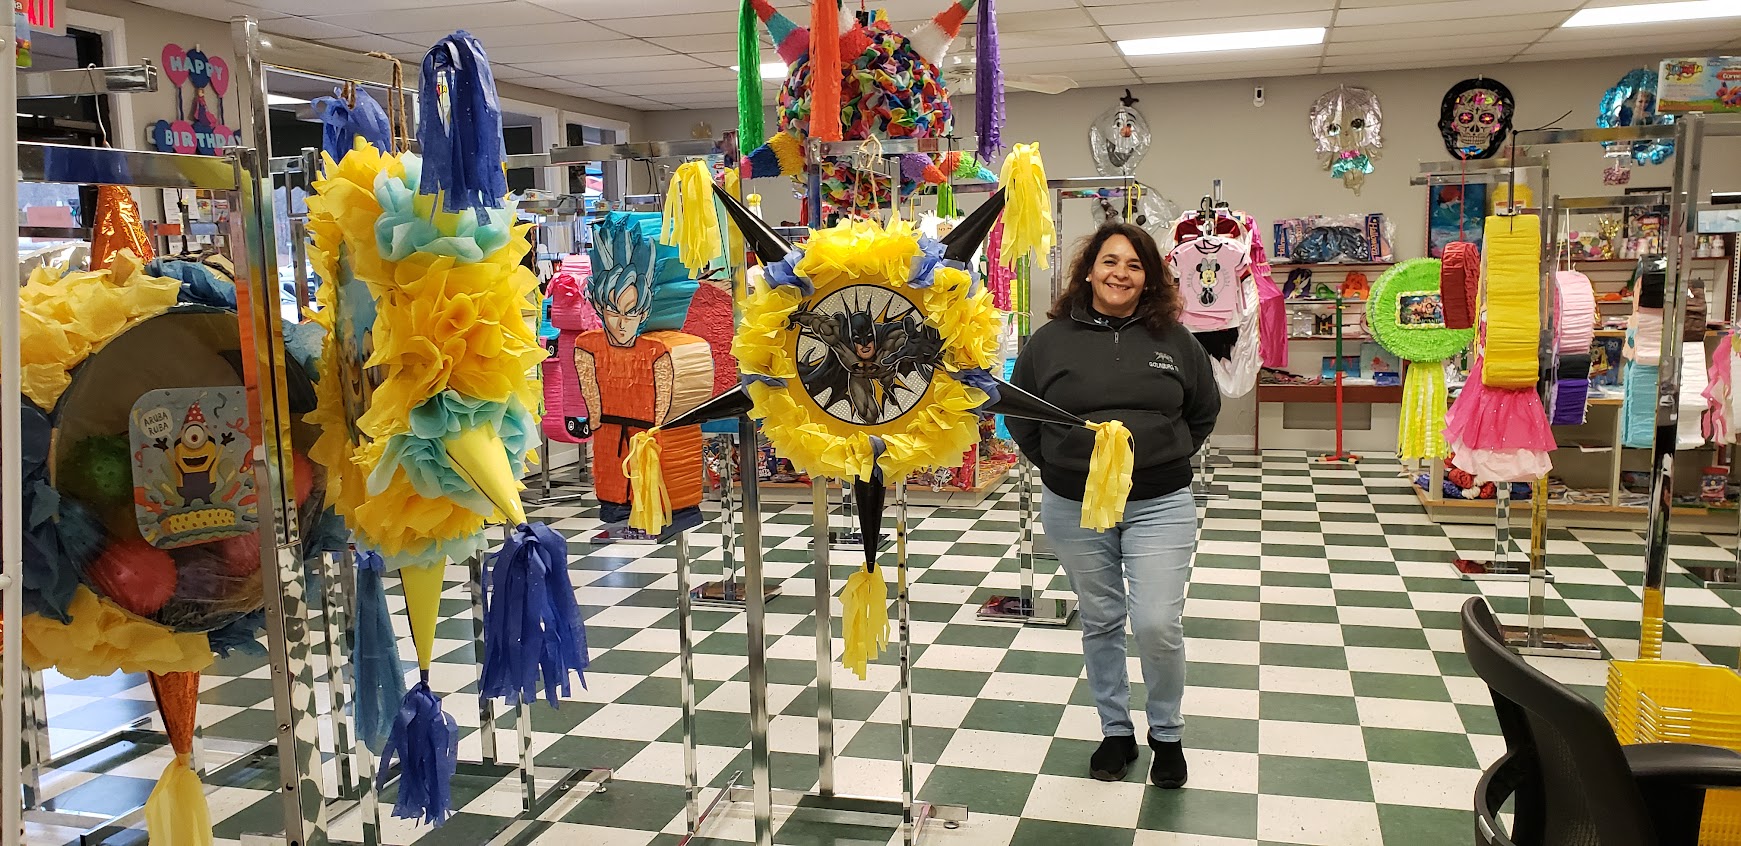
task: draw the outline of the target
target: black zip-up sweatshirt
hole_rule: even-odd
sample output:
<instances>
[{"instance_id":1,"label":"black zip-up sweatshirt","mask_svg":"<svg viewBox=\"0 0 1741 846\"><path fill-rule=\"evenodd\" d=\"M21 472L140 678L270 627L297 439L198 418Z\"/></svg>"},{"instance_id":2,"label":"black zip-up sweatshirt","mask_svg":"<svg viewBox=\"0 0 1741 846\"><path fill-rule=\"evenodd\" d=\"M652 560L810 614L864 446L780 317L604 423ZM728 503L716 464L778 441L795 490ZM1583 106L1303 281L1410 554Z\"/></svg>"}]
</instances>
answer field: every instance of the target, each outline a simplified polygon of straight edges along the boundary
<instances>
[{"instance_id":1,"label":"black zip-up sweatshirt","mask_svg":"<svg viewBox=\"0 0 1741 846\"><path fill-rule=\"evenodd\" d=\"M1220 397L1207 354L1187 329L1177 324L1156 335L1136 318L1111 318L1079 307L1070 319L1050 321L1035 332L1017 358L1011 383L1094 423L1116 418L1132 432L1134 447L1132 501L1157 498L1189 486L1193 474L1190 460L1213 430L1220 408ZM1005 422L1022 453L1040 469L1045 486L1056 494L1077 501L1083 500L1094 437L1089 429L1008 417Z\"/></svg>"}]
</instances>

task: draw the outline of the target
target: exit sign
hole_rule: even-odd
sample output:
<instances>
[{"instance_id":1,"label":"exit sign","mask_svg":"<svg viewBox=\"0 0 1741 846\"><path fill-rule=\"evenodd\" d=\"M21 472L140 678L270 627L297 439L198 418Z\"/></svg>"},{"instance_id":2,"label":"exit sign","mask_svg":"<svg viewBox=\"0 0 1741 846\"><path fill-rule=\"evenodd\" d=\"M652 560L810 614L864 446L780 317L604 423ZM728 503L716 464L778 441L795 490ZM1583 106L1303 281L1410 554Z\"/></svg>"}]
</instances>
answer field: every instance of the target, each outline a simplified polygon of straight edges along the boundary
<instances>
[{"instance_id":1,"label":"exit sign","mask_svg":"<svg viewBox=\"0 0 1741 846\"><path fill-rule=\"evenodd\" d=\"M41 32L56 35L65 35L64 0L23 0L33 32Z\"/></svg>"}]
</instances>

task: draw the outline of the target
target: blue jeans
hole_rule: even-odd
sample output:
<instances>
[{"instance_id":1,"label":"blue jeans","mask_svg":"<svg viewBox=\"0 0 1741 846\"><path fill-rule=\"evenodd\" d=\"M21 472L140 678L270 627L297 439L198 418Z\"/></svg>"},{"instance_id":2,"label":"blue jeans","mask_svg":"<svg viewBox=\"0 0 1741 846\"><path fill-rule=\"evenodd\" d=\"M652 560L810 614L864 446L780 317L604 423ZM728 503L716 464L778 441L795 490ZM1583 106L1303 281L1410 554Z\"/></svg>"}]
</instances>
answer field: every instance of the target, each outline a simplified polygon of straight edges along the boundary
<instances>
[{"instance_id":1,"label":"blue jeans","mask_svg":"<svg viewBox=\"0 0 1741 846\"><path fill-rule=\"evenodd\" d=\"M1182 617L1197 535L1196 505L1189 488L1158 498L1127 503L1123 523L1103 533L1081 528L1081 503L1045 491L1040 512L1045 533L1079 599L1087 677L1096 702L1104 736L1132 736L1136 733L1129 712L1126 629L1127 617L1135 634L1147 695L1146 710L1150 734L1162 741L1179 741L1184 723L1181 708L1186 669Z\"/></svg>"}]
</instances>

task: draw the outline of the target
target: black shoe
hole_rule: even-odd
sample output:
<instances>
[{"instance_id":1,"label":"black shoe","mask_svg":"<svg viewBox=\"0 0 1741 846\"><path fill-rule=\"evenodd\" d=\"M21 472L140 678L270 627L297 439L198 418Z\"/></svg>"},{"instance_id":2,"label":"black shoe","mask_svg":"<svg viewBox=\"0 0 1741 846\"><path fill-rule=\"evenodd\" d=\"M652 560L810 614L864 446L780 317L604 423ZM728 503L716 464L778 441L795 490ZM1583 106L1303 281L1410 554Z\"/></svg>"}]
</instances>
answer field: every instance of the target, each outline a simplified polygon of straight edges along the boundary
<instances>
[{"instance_id":1,"label":"black shoe","mask_svg":"<svg viewBox=\"0 0 1741 846\"><path fill-rule=\"evenodd\" d=\"M1138 757L1137 746L1133 736L1107 736L1091 757L1091 774L1094 779L1105 781L1118 781L1123 779L1128 772L1130 763Z\"/></svg>"},{"instance_id":2,"label":"black shoe","mask_svg":"<svg viewBox=\"0 0 1741 846\"><path fill-rule=\"evenodd\" d=\"M1183 753L1182 741L1161 741L1151 735L1147 741L1153 752L1150 779L1157 786L1164 789L1177 789L1185 784L1188 776L1186 759Z\"/></svg>"}]
</instances>

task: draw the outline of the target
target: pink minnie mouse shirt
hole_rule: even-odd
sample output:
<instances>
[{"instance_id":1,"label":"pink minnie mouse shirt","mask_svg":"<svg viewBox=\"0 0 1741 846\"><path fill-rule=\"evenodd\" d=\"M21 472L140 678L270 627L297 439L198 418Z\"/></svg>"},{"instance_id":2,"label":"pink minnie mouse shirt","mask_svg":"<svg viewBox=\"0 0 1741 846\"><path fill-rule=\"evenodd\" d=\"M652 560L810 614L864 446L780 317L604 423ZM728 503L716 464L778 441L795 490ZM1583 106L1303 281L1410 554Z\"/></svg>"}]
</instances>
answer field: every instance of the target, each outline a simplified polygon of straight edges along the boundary
<instances>
[{"instance_id":1,"label":"pink minnie mouse shirt","mask_svg":"<svg viewBox=\"0 0 1741 846\"><path fill-rule=\"evenodd\" d=\"M1181 322L1193 333L1221 330L1237 326L1243 312L1241 280L1245 274L1249 259L1247 248L1235 240L1217 237L1202 237L1178 245L1169 254L1167 260L1178 281L1183 307Z\"/></svg>"}]
</instances>

